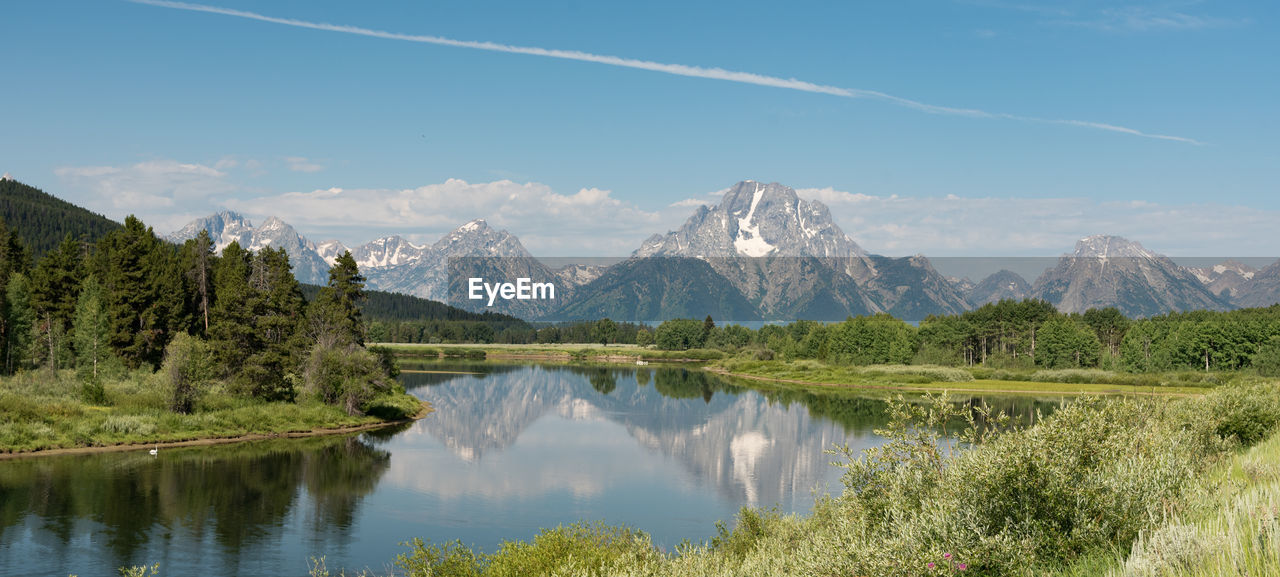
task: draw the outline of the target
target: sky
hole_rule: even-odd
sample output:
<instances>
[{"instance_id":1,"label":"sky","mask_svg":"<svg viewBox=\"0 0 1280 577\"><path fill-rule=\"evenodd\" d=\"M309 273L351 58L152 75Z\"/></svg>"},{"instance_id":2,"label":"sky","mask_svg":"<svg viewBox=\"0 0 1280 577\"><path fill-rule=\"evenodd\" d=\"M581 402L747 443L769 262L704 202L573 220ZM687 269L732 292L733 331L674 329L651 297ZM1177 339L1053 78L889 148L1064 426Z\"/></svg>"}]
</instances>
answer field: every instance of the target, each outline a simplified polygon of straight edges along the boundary
<instances>
[{"instance_id":1,"label":"sky","mask_svg":"<svg viewBox=\"0 0 1280 577\"><path fill-rule=\"evenodd\" d=\"M869 252L890 255L1057 256L1088 234L1118 234L1166 254L1188 256L1278 256L1280 244L1280 106L1280 3L1265 1L952 0L883 2L503 2L489 1L377 2L209 0L205 3L111 0L89 2L12 0L0 4L0 71L7 86L0 93L0 172L118 220L134 213L163 234L216 210L236 210L255 220L278 215L312 240L339 239L351 247L393 233L424 244L477 217L515 233L536 256L629 255L647 236L678 228L696 207L742 179L779 182L828 205L837 224Z\"/></svg>"}]
</instances>

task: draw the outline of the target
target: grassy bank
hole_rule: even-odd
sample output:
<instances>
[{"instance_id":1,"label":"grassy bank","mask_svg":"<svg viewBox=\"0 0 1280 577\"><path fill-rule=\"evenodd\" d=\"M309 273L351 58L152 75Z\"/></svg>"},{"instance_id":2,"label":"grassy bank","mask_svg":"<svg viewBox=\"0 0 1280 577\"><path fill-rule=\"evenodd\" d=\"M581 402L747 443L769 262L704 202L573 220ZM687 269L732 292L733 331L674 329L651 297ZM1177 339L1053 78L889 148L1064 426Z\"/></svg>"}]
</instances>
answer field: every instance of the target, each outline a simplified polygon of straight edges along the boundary
<instances>
[{"instance_id":1,"label":"grassy bank","mask_svg":"<svg viewBox=\"0 0 1280 577\"><path fill-rule=\"evenodd\" d=\"M372 346L388 349L398 356L422 358L517 359L596 362L605 363L633 363L637 360L663 362L700 362L726 358L727 354L720 350L698 349L679 351L666 351L624 344L599 345L595 344L429 344L380 343Z\"/></svg>"},{"instance_id":2,"label":"grassy bank","mask_svg":"<svg viewBox=\"0 0 1280 577\"><path fill-rule=\"evenodd\" d=\"M861 366L833 365L811 360L783 361L763 361L735 358L713 362L708 369L744 378L795 384L932 391L1020 393L1172 395L1198 395L1219 384L1250 380L1238 373L1178 373L1138 375L1093 369L1015 371L918 365L895 365Z\"/></svg>"},{"instance_id":3,"label":"grassy bank","mask_svg":"<svg viewBox=\"0 0 1280 577\"><path fill-rule=\"evenodd\" d=\"M106 403L90 405L81 399L81 385L72 371L38 370L0 379L0 453L16 453L67 448L160 443L201 439L215 439L259 435L276 435L369 425L412 417L424 410L419 400L404 393L389 394L375 399L363 416L350 416L340 407L315 401L283 402L265 402L232 395L220 384L215 384L203 393L190 415L169 411L169 387L162 373L133 372L104 383Z\"/></svg>"}]
</instances>

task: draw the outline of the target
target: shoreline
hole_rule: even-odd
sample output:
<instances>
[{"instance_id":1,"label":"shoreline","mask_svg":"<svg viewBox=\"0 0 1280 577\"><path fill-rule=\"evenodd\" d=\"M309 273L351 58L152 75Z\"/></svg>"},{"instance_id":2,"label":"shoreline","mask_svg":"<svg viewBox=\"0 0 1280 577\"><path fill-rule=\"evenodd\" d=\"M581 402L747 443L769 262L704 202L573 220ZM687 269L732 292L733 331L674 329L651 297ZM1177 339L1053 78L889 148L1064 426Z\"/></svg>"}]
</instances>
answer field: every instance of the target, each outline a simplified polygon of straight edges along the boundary
<instances>
[{"instance_id":1,"label":"shoreline","mask_svg":"<svg viewBox=\"0 0 1280 577\"><path fill-rule=\"evenodd\" d=\"M831 383L799 380L732 372L718 367L702 367L705 371L719 375L757 381L829 388L891 390L922 392L973 393L1032 395L1134 395L1158 397L1196 397L1204 394L1174 392L1155 392L1134 390L1092 391L1032 390L940 387L905 384L900 385ZM957 381L957 385L965 384Z\"/></svg>"},{"instance_id":2,"label":"shoreline","mask_svg":"<svg viewBox=\"0 0 1280 577\"><path fill-rule=\"evenodd\" d=\"M354 433L415 422L425 417L435 410L427 403L422 401L420 413L408 418L335 428L318 428L307 431L298 431L279 433L252 433L230 437L206 437L175 441L144 443L126 443L87 447L71 447L18 452L0 452L0 461L55 456L77 455L145 450L149 448L173 448L220 445L263 440L303 438Z\"/></svg>"}]
</instances>

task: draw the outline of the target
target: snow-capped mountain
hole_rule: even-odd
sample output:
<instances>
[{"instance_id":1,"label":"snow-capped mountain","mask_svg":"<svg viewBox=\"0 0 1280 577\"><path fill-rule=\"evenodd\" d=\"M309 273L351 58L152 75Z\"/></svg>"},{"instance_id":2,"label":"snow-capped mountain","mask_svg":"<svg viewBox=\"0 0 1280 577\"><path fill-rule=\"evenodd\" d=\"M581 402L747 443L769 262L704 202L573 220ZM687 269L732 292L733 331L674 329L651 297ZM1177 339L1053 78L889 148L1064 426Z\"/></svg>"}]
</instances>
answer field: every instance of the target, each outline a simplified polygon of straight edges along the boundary
<instances>
[{"instance_id":1,"label":"snow-capped mountain","mask_svg":"<svg viewBox=\"0 0 1280 577\"><path fill-rule=\"evenodd\" d=\"M1242 287L1255 277L1257 269L1234 260L1228 260L1222 263L1209 267L1193 268L1187 269L1195 276L1215 295L1230 300L1234 300Z\"/></svg>"},{"instance_id":2,"label":"snow-capped mountain","mask_svg":"<svg viewBox=\"0 0 1280 577\"><path fill-rule=\"evenodd\" d=\"M474 269L468 273L492 278L511 279L526 277L542 281L561 280L564 294L576 285L600 275L599 271L587 269L565 276L549 270L531 256L515 236L504 230L496 230L481 218L464 224L429 246L416 245L398 236L387 236L350 249L336 239L316 244L300 236L295 229L277 217L269 217L256 227L244 216L234 212L224 211L192 222L167 237L171 242L183 242L198 235L200 230L208 230L219 253L232 242L254 251L268 246L284 247L294 267L295 276L303 283L325 284L333 260L349 249L371 289L409 294L462 306L479 311L488 310L534 317L548 313L555 303L497 303L491 308L480 305L472 306L463 299L450 299L450 260L464 257L489 259L482 261L466 261Z\"/></svg>"},{"instance_id":3,"label":"snow-capped mountain","mask_svg":"<svg viewBox=\"0 0 1280 577\"><path fill-rule=\"evenodd\" d=\"M1138 243L1117 236L1097 235L1078 240L1074 253L1060 258L1057 266L1040 277L1033 286L1030 296L1045 299L1064 312L1082 312L1090 308L1117 307L1128 316L1152 316L1171 311L1201 310L1224 310L1232 307L1208 290L1195 275L1163 255L1150 251Z\"/></svg>"},{"instance_id":4,"label":"snow-capped mountain","mask_svg":"<svg viewBox=\"0 0 1280 577\"><path fill-rule=\"evenodd\" d=\"M361 270L365 270L406 265L417 261L424 257L426 247L417 246L398 236L393 235L372 241L351 251L353 256Z\"/></svg>"},{"instance_id":5,"label":"snow-capped mountain","mask_svg":"<svg viewBox=\"0 0 1280 577\"><path fill-rule=\"evenodd\" d=\"M315 244L300 235L293 227L276 217L269 217L259 226L255 227L252 222L236 212L225 211L193 221L165 238L171 242L180 243L196 237L201 230L208 230L215 247L215 251L220 252L233 242L237 242L242 248L255 251L269 246L286 249L296 278L303 283L322 284L327 281L329 268L332 262L319 253Z\"/></svg>"},{"instance_id":6,"label":"snow-capped mountain","mask_svg":"<svg viewBox=\"0 0 1280 577\"><path fill-rule=\"evenodd\" d=\"M969 307L960 293L921 256L897 259L870 255L832 221L829 209L819 201L800 199L793 189L780 184L743 181L726 191L719 205L712 207L700 206L679 230L649 238L633 255L637 257L667 256L704 259L757 307L764 318L796 318L797 314L816 315L825 319L841 319L848 315L887 312L917 320L929 314L961 312Z\"/></svg>"},{"instance_id":7,"label":"snow-capped mountain","mask_svg":"<svg viewBox=\"0 0 1280 577\"><path fill-rule=\"evenodd\" d=\"M465 277L475 276L492 279L530 278L542 282L557 280L557 276L534 258L514 235L505 230L494 229L482 218L462 225L429 246L418 247L395 237L381 239L358 248L367 259L361 267L371 287L386 291L399 292L441 301L472 310L500 312L532 317L550 312L551 303L497 301L494 307L466 302Z\"/></svg>"},{"instance_id":8,"label":"snow-capped mountain","mask_svg":"<svg viewBox=\"0 0 1280 577\"><path fill-rule=\"evenodd\" d=\"M717 206L699 206L679 229L650 237L626 260L611 266L572 264L552 270L531 255L514 234L493 228L482 218L465 223L430 245L418 245L393 234L350 249L336 239L315 244L279 218L269 217L258 227L236 212L222 212L194 221L167 238L178 243L208 229L219 251L234 241L253 251L268 246L283 247L289 254L299 281L324 284L332 260L349 249L372 288L444 301L473 310L503 312L527 318L551 319L612 317L617 320L659 320L676 316L702 316L714 310L716 320L797 319L839 320L846 316L886 312L912 321L930 314L952 314L1004 298L1043 298L1067 313L1115 305L1128 315L1147 316L1172 311L1270 305L1280 300L1280 262L1260 271L1231 261L1203 269L1186 269L1133 241L1102 235L1084 238L1031 286L1014 272L1000 271L976 284L945 279L923 255L895 259L868 253L832 221L829 209L818 201L801 199L790 187L744 180L727 190ZM477 276L508 281L524 277L557 285L557 302L499 301L491 308L464 298L466 278Z\"/></svg>"},{"instance_id":9,"label":"snow-capped mountain","mask_svg":"<svg viewBox=\"0 0 1280 577\"><path fill-rule=\"evenodd\" d=\"M739 183L725 192L720 204L715 207L700 206L680 229L663 236L653 235L633 254L638 257L656 256L721 257L734 256L755 257L778 256L799 256L860 259L867 254L832 221L829 209L821 202L800 199L793 189L777 183L766 184L748 180Z\"/></svg>"}]
</instances>

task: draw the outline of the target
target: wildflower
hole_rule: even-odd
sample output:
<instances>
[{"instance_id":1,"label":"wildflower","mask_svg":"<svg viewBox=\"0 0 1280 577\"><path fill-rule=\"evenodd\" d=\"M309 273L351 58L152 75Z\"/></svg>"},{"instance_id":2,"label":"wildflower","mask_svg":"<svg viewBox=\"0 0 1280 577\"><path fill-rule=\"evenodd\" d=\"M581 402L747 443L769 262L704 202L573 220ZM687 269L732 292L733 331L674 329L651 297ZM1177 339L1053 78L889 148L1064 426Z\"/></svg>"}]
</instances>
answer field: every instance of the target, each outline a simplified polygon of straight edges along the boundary
<instances>
[{"instance_id":1,"label":"wildflower","mask_svg":"<svg viewBox=\"0 0 1280 577\"><path fill-rule=\"evenodd\" d=\"M959 563L956 568L960 571L965 571L967 568L967 564L963 563Z\"/></svg>"},{"instance_id":2,"label":"wildflower","mask_svg":"<svg viewBox=\"0 0 1280 577\"><path fill-rule=\"evenodd\" d=\"M950 560L952 556L951 553L944 553L943 558L944 556L944 559Z\"/></svg>"},{"instance_id":3,"label":"wildflower","mask_svg":"<svg viewBox=\"0 0 1280 577\"><path fill-rule=\"evenodd\" d=\"M934 562L928 562L925 566L929 569L934 569L936 566Z\"/></svg>"}]
</instances>

